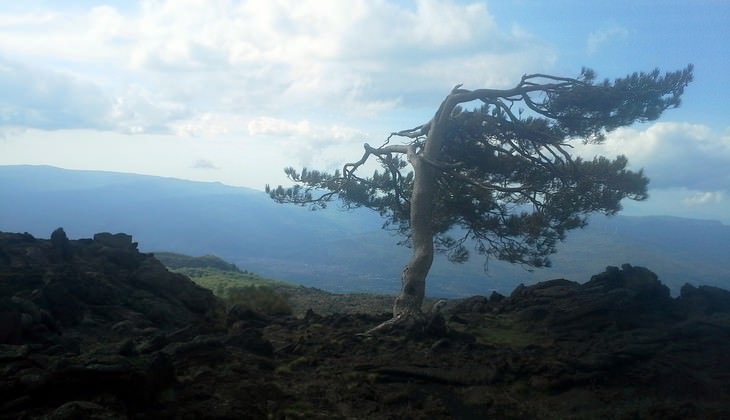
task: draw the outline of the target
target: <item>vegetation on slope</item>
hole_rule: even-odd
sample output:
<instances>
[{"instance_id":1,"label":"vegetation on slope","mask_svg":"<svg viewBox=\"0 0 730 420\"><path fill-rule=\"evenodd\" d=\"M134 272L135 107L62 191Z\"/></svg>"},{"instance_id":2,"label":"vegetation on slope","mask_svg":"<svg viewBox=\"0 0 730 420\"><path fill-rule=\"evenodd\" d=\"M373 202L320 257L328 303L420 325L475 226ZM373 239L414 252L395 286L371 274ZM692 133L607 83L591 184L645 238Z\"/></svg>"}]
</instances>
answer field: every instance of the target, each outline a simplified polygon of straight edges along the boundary
<instances>
[{"instance_id":1,"label":"vegetation on slope","mask_svg":"<svg viewBox=\"0 0 730 420\"><path fill-rule=\"evenodd\" d=\"M154 255L172 271L185 275L200 286L210 290L218 297L224 301L229 309L236 305L242 308L270 315L288 315L293 313L288 301L286 295L278 291L274 287L287 285L285 283L277 280L265 278L247 271L241 271L235 264L229 263L216 256L208 255L197 257L168 252L159 252Z\"/></svg>"},{"instance_id":2,"label":"vegetation on slope","mask_svg":"<svg viewBox=\"0 0 730 420\"><path fill-rule=\"evenodd\" d=\"M272 315L287 315L304 316L308 310L315 309L318 314L351 313L378 313L389 312L392 308L392 296L386 295L357 293L353 294L334 294L315 288L311 288L261 276L246 270L241 270L236 266L216 256L209 255L197 257L168 252L156 252L155 256L171 271L185 275L200 286L210 290L225 302L229 308L235 305L261 313ZM428 305L434 302L429 299Z\"/></svg>"}]
</instances>

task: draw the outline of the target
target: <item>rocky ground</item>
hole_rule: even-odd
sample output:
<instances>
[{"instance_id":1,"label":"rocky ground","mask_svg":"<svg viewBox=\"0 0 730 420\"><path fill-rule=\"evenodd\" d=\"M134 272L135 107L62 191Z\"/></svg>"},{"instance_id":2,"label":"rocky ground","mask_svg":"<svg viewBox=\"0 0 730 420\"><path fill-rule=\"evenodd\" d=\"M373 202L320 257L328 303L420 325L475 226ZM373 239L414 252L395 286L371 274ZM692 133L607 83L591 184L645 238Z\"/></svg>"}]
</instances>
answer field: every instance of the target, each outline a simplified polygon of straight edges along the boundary
<instances>
[{"instance_id":1,"label":"rocky ground","mask_svg":"<svg viewBox=\"0 0 730 420\"><path fill-rule=\"evenodd\" d=\"M352 295L348 308L339 313L315 307L300 316L276 317L225 304L181 275L170 273L152 255L139 253L128 235L99 234L93 239L69 241L61 230L46 241L24 234L0 233L0 418L98 419L221 418L383 419L422 418L529 418L538 419L603 418L730 419L730 292L717 288L685 286L675 299L649 270L639 267L610 268L583 284L558 279L516 289L510 296L475 297L448 302L419 329L375 336L361 334L389 318L387 313L358 314L356 300L370 298Z\"/></svg>"}]
</instances>

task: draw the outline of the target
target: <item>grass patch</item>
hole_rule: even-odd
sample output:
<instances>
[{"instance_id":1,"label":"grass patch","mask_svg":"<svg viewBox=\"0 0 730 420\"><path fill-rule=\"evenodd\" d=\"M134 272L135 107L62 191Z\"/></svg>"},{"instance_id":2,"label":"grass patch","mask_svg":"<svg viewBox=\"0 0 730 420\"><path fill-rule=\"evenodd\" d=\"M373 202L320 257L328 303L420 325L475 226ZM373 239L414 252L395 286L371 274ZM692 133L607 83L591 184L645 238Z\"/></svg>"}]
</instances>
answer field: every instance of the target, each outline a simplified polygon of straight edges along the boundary
<instances>
[{"instance_id":1,"label":"grass patch","mask_svg":"<svg viewBox=\"0 0 730 420\"><path fill-rule=\"evenodd\" d=\"M286 294L278 291L292 285L284 282L263 277L247 271L242 271L233 265L212 256L198 257L189 257L177 254L163 254L162 262L166 261L171 265L166 265L170 271L185 275L198 285L210 290L230 308L235 305L269 315L289 315L293 313ZM191 266L181 266L181 264L191 264Z\"/></svg>"},{"instance_id":2,"label":"grass patch","mask_svg":"<svg viewBox=\"0 0 730 420\"><path fill-rule=\"evenodd\" d=\"M285 285L289 283L263 277L253 273L232 271L224 271L219 269L211 268L185 267L171 270L185 275L192 279L195 283L210 290L219 297L224 298L227 296L228 290L236 288L256 286L267 286L271 287Z\"/></svg>"}]
</instances>

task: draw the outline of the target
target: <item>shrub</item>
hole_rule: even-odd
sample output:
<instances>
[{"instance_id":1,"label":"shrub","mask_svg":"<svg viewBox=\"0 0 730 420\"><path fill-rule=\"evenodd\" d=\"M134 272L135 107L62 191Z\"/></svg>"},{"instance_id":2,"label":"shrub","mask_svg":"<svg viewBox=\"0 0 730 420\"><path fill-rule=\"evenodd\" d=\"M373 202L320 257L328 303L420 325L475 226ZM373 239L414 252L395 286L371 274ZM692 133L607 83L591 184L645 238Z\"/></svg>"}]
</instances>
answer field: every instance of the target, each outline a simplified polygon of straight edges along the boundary
<instances>
[{"instance_id":1,"label":"shrub","mask_svg":"<svg viewBox=\"0 0 730 420\"><path fill-rule=\"evenodd\" d=\"M238 305L260 313L271 315L292 315L292 310L287 298L270 287L266 286L247 286L245 287L233 287L228 289L224 300L228 306Z\"/></svg>"}]
</instances>

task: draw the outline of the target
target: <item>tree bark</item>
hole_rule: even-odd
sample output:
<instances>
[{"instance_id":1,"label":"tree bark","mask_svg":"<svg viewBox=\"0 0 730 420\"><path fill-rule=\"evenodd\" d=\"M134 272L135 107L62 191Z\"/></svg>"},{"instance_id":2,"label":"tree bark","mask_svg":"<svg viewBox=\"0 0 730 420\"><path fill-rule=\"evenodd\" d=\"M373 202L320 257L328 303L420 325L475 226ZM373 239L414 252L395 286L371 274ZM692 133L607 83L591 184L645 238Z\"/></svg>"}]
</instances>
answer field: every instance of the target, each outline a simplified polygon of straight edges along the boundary
<instances>
[{"instance_id":1,"label":"tree bark","mask_svg":"<svg viewBox=\"0 0 730 420\"><path fill-rule=\"evenodd\" d=\"M405 315L420 313L425 294L426 277L431 267L434 256L434 250L432 224L433 198L434 200L436 170L419 156L411 157L411 163L414 169L414 181L411 202L410 214L412 249L412 256L402 274L402 289L400 294L396 299L393 312L396 319Z\"/></svg>"},{"instance_id":2,"label":"tree bark","mask_svg":"<svg viewBox=\"0 0 730 420\"><path fill-rule=\"evenodd\" d=\"M452 92L443 102L431 122L426 141L421 152L412 147L407 154L414 171L414 180L410 206L410 223L412 247L412 256L402 275L402 289L394 304L394 319L421 313L421 308L425 295L426 278L430 270L434 256L433 222L432 218L437 186L438 169L430 162L438 162L441 158L441 151L445 138L446 126L453 110L458 101Z\"/></svg>"}]
</instances>

